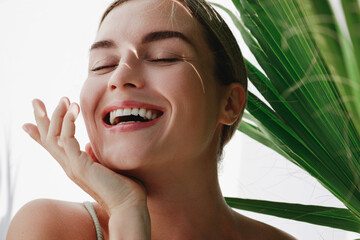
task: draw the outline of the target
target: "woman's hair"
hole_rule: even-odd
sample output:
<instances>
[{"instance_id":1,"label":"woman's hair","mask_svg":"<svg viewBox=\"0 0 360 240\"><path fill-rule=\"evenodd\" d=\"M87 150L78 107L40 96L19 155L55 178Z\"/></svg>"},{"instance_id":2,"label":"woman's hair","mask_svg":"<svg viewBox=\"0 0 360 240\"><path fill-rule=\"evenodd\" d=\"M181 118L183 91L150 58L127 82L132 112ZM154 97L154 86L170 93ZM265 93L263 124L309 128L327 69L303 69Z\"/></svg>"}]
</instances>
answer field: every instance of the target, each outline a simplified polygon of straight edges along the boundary
<instances>
[{"instance_id":1,"label":"woman's hair","mask_svg":"<svg viewBox=\"0 0 360 240\"><path fill-rule=\"evenodd\" d=\"M205 38L208 43L210 48L213 52L215 61L215 68L214 72L217 79L224 85L228 85L235 82L239 82L243 87L247 95L247 78L246 69L243 57L237 42L231 31L221 16L204 0L171 0L182 4L203 26L206 34ZM224 125L222 129L220 142L218 150L218 157L220 158L225 144L230 140L237 128L241 120L246 104L244 104L239 116L235 122L231 125ZM115 8L125 2L130 1L131 0L116 0L107 8L102 17L100 22L100 26L108 14Z\"/></svg>"}]
</instances>

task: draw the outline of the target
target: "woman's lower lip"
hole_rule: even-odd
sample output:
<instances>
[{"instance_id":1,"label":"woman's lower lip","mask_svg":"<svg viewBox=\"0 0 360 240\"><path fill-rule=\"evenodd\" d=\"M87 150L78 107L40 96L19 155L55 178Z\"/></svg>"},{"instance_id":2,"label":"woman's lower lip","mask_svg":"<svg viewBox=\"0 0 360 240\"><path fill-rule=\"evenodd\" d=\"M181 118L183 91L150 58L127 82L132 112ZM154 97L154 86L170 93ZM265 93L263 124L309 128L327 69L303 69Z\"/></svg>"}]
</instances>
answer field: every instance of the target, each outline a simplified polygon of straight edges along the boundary
<instances>
[{"instance_id":1,"label":"woman's lower lip","mask_svg":"<svg viewBox=\"0 0 360 240\"><path fill-rule=\"evenodd\" d=\"M134 131L138 130L152 126L158 122L162 117L162 116L154 120L146 122L139 122L127 123L114 125L110 125L106 124L103 120L103 126L104 124L105 128L112 132L123 132Z\"/></svg>"}]
</instances>

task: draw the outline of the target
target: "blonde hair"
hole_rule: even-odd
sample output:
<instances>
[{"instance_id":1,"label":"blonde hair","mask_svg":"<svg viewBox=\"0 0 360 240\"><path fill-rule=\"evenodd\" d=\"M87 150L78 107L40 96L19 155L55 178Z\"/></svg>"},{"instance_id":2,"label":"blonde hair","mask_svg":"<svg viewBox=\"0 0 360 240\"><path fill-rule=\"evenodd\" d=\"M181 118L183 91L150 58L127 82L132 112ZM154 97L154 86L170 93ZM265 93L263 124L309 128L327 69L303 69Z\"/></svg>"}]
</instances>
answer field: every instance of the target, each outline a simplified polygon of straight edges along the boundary
<instances>
[{"instance_id":1,"label":"blonde hair","mask_svg":"<svg viewBox=\"0 0 360 240\"><path fill-rule=\"evenodd\" d=\"M243 57L237 42L234 36L222 17L218 14L216 10L204 0L176 0L176 2L180 3L203 25L206 35L205 36L210 48L214 52L215 66L215 71L214 73L218 80L224 85L228 85L232 83L237 82L241 84L245 90L245 94L247 94L247 78L246 69ZM224 125L222 129L220 142L218 150L219 159L222 153L223 148L231 138L238 127L242 117L246 104L244 104L240 114L236 121L231 125ZM102 17L100 22L100 26L108 14L115 8L123 3L130 1L131 0L116 0L107 8Z\"/></svg>"}]
</instances>

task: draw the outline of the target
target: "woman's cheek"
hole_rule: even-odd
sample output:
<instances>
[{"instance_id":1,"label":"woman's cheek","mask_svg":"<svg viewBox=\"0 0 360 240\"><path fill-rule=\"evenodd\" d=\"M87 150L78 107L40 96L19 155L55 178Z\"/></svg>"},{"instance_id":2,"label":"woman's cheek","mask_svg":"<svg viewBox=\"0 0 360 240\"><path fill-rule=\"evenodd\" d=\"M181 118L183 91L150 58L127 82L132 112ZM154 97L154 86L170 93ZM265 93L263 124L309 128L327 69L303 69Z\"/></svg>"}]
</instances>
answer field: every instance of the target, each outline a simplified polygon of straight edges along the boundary
<instances>
[{"instance_id":1,"label":"woman's cheek","mask_svg":"<svg viewBox=\"0 0 360 240\"><path fill-rule=\"evenodd\" d=\"M104 93L104 89L106 88L106 85L104 85L103 81L96 81L99 80L92 77L88 77L86 81L84 83L81 91L80 98L80 104L83 110L86 110L87 113L92 111L89 110L94 110L99 101Z\"/></svg>"},{"instance_id":2,"label":"woman's cheek","mask_svg":"<svg viewBox=\"0 0 360 240\"><path fill-rule=\"evenodd\" d=\"M161 92L171 92L176 95L180 93L180 95L187 95L191 93L196 93L202 95L204 90L204 84L202 75L198 68L192 64L188 62L184 62L173 66L156 71L151 72L151 77L156 76L157 82L163 87L167 90Z\"/></svg>"},{"instance_id":3,"label":"woman's cheek","mask_svg":"<svg viewBox=\"0 0 360 240\"><path fill-rule=\"evenodd\" d=\"M100 85L100 81L95 81L98 79L91 78L89 77L85 82L82 88L80 95L80 104L82 113L87 130L90 137L93 133L96 129L96 113L97 107L99 104L104 93L104 89L105 88Z\"/></svg>"}]
</instances>

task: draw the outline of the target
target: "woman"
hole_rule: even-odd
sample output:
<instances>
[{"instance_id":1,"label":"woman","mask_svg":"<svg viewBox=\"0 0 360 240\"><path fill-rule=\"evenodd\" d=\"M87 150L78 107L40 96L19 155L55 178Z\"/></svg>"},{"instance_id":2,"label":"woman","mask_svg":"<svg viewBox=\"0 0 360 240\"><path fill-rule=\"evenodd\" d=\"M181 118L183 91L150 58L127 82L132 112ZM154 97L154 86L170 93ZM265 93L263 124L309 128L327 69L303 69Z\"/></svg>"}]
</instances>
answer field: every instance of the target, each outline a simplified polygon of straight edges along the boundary
<instances>
[{"instance_id":1,"label":"woman","mask_svg":"<svg viewBox=\"0 0 360 240\"><path fill-rule=\"evenodd\" d=\"M104 14L95 41L90 50L89 73L81 94L80 103L90 140L85 152L81 151L75 136L75 121L80 110L77 104L63 97L49 121L44 104L39 100L33 101L36 124L24 124L24 130L56 159L70 178L92 196L97 203L87 205L50 200L36 200L23 207L14 218L8 232L8 240L17 239L102 239L137 239L294 239L285 233L272 227L240 215L226 205L219 187L217 175L217 164L224 146L235 130L243 112L246 95L246 77L244 63L235 40L221 18L204 1L192 0L124 0L114 2Z\"/></svg>"}]
</instances>

